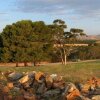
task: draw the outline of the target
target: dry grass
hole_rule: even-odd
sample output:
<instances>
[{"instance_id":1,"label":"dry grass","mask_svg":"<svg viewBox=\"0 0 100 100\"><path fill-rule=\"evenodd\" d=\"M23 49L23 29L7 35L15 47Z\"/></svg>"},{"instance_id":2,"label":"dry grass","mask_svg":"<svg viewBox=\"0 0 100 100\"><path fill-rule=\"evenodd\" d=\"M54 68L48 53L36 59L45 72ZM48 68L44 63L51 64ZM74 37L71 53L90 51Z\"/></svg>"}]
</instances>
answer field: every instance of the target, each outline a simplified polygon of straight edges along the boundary
<instances>
[{"instance_id":1,"label":"dry grass","mask_svg":"<svg viewBox=\"0 0 100 100\"><path fill-rule=\"evenodd\" d=\"M70 64L67 64L66 66L59 64L54 64L53 66L53 64L41 66L39 67L21 67L15 68L17 67L0 67L0 71L6 71L10 70L20 72L35 71L33 70L38 71L42 71L42 72L51 74L55 73L63 76L64 78L64 80L74 82L83 82L87 80L89 78L95 76L100 78L100 60L96 61L88 62L82 62Z\"/></svg>"}]
</instances>

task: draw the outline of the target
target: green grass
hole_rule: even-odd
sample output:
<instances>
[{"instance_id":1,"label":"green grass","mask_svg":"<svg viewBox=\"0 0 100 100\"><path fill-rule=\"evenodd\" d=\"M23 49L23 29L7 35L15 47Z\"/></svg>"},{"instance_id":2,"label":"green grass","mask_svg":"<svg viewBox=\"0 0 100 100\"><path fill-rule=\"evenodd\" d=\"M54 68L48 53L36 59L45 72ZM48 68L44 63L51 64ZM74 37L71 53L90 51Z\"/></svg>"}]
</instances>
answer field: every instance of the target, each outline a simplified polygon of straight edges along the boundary
<instances>
[{"instance_id":1,"label":"green grass","mask_svg":"<svg viewBox=\"0 0 100 100\"><path fill-rule=\"evenodd\" d=\"M36 71L41 71L45 73L54 74L62 75L65 81L78 82L83 82L87 80L87 79L92 77L94 76L100 78L100 60L96 61L88 62L86 62L70 63L65 66L60 64L52 64L36 67L0 67L0 71L6 71L10 70L20 72Z\"/></svg>"}]
</instances>

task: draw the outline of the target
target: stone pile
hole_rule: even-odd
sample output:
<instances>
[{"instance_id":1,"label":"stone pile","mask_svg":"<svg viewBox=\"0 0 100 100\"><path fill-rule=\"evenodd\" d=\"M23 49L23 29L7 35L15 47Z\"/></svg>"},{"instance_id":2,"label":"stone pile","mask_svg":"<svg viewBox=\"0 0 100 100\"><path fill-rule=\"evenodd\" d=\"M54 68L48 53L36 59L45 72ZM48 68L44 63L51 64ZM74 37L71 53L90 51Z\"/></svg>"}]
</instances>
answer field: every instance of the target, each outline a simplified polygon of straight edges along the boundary
<instances>
[{"instance_id":1,"label":"stone pile","mask_svg":"<svg viewBox=\"0 0 100 100\"><path fill-rule=\"evenodd\" d=\"M1 73L0 86L0 100L100 100L100 79L98 78L93 77L93 78L89 80L84 84L79 83L75 84L69 82L65 82L62 77L56 74L48 75L50 74L45 74L41 72L34 72L36 71L24 73L13 72L7 71L9 72Z\"/></svg>"}]
</instances>

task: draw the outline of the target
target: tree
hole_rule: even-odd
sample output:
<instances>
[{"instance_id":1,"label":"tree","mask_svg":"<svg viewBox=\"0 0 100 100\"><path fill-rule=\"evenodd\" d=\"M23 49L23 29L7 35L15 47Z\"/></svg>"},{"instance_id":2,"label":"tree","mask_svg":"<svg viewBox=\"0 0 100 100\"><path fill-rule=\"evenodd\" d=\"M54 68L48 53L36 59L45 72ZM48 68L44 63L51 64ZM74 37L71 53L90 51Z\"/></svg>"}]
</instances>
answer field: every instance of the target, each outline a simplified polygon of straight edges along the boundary
<instances>
[{"instance_id":1,"label":"tree","mask_svg":"<svg viewBox=\"0 0 100 100\"><path fill-rule=\"evenodd\" d=\"M52 58L51 56L54 54L51 52L57 53L60 58L65 65L66 65L67 58L75 49L73 48L75 47L69 44L74 44L77 40L77 36L82 35L84 34L83 30L79 29L72 28L70 31L71 32L66 32L65 30L67 27L66 23L62 20L58 19L56 21L55 19L52 25L46 25L43 21L39 21L33 22L29 20L24 20L16 22L11 25L7 25L4 29L0 36L0 56L0 60L4 62L16 62L16 65L17 67L19 62L24 62L24 65L27 66L27 62L34 62L34 65L39 62L46 59L47 60L53 59ZM55 56L57 56L56 54ZM56 48L53 48L54 47Z\"/></svg>"},{"instance_id":2,"label":"tree","mask_svg":"<svg viewBox=\"0 0 100 100\"><path fill-rule=\"evenodd\" d=\"M63 60L62 48L59 48L59 45L62 45L63 42L63 39L64 39L64 29L67 28L67 26L64 21L60 19L57 19L53 21L53 25L50 25L51 29L52 29L54 34L53 34L53 42L54 42L54 44L56 46L56 51L60 53L60 57L62 61L62 64L65 61ZM58 44L60 44L58 45Z\"/></svg>"},{"instance_id":3,"label":"tree","mask_svg":"<svg viewBox=\"0 0 100 100\"><path fill-rule=\"evenodd\" d=\"M77 36L81 36L84 35L83 30L81 29L76 29L74 28L70 29L70 32L65 32L65 30L67 27L67 26L64 21L63 21L59 19L55 20L54 21L53 23L54 23L52 27L54 32L54 43L57 51L59 51L61 60L63 65L64 63L66 66L67 58L75 49L74 50L74 46L71 46L70 44L73 44L77 41ZM69 44L70 45L68 45L65 44Z\"/></svg>"},{"instance_id":4,"label":"tree","mask_svg":"<svg viewBox=\"0 0 100 100\"><path fill-rule=\"evenodd\" d=\"M3 43L2 41L2 46L1 61L10 62L16 62L16 66L18 66L18 62L24 62L25 66L27 66L27 62L33 61L32 62L37 62L44 58L45 58L45 57L47 53L44 53L44 48L43 48L45 44L49 44L52 38L50 37L52 36L50 28L46 25L45 24L45 23L41 21L35 22L33 22L29 20L23 20L12 24L13 25L8 25L6 26L1 34L1 36ZM46 49L50 50L47 48L46 48ZM46 54L45 55L45 56L42 55ZM35 63L33 64L37 65Z\"/></svg>"}]
</instances>

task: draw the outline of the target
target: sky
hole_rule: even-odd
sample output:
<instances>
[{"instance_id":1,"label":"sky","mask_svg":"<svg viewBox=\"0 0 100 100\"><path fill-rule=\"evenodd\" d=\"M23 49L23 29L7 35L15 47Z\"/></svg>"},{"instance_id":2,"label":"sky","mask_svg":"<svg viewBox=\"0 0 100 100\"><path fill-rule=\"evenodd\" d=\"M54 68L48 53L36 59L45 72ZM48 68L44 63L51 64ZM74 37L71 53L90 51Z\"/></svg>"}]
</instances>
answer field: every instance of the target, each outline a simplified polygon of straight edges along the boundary
<instances>
[{"instance_id":1,"label":"sky","mask_svg":"<svg viewBox=\"0 0 100 100\"><path fill-rule=\"evenodd\" d=\"M68 27L68 31L71 28L78 28L83 29L86 34L93 35L100 35L100 0L0 0L0 32L2 32L3 28L7 25L14 23L21 20L25 20L40 21L40 20L45 21L46 24L52 24L53 20L57 19L61 19L65 21Z\"/></svg>"}]
</instances>

